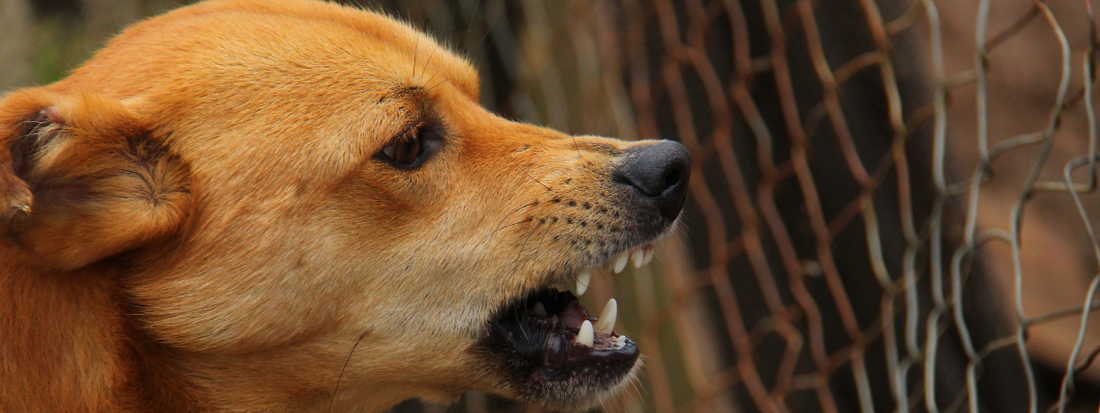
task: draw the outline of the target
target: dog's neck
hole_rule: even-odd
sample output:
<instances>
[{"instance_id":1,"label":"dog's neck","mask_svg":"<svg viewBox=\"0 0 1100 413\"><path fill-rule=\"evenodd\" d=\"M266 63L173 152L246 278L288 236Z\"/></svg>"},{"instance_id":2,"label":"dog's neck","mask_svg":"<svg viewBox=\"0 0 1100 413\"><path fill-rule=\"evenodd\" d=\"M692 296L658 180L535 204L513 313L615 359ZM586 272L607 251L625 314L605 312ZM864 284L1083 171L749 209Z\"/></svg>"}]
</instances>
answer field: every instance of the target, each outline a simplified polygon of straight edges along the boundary
<instances>
[{"instance_id":1,"label":"dog's neck","mask_svg":"<svg viewBox=\"0 0 1100 413\"><path fill-rule=\"evenodd\" d=\"M129 311L113 276L116 272L100 268L69 271L50 271L25 264L12 250L4 247L0 251L0 324L0 337L5 338L0 350L0 411L174 411L181 406L195 406L186 401L191 386L176 372L172 358L143 337L128 319Z\"/></svg>"}]
</instances>

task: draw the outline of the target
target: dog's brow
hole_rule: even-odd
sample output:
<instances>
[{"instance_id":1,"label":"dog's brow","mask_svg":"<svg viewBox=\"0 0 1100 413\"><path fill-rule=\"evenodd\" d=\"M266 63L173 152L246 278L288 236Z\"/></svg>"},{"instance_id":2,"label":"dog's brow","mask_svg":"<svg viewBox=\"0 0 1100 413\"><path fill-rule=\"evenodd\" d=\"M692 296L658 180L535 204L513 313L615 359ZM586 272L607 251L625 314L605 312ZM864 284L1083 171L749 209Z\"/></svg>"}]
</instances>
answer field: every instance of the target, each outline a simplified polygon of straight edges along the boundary
<instances>
[{"instance_id":1,"label":"dog's brow","mask_svg":"<svg viewBox=\"0 0 1100 413\"><path fill-rule=\"evenodd\" d=\"M392 99L396 99L401 101L400 103L416 105L424 101L426 95L423 87L414 85L398 84L388 88L390 89L381 95L377 103L382 103Z\"/></svg>"}]
</instances>

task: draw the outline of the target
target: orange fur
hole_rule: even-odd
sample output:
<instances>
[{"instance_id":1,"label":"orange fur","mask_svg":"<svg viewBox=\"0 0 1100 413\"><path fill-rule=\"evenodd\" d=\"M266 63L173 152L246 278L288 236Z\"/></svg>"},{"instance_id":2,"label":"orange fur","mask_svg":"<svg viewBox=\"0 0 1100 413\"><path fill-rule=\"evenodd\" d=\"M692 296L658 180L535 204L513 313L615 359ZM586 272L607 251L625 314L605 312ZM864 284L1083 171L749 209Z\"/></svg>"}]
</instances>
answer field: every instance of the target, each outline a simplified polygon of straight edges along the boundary
<instances>
[{"instance_id":1,"label":"orange fur","mask_svg":"<svg viewBox=\"0 0 1100 413\"><path fill-rule=\"evenodd\" d=\"M469 351L494 309L534 287L553 281L546 271L583 261L565 242L590 230L521 219L536 214L567 214L580 220L597 213L567 201L601 199L595 182L605 177L616 152L638 144L597 137L576 137L499 118L479 106L477 76L469 64L414 29L376 14L316 1L224 0L201 3L132 26L63 81L46 87L12 92L0 102L0 263L0 411L325 411L378 411L410 396L447 401L468 390L487 390L514 397L516 393ZM422 168L405 172L380 162L374 155L413 123L428 116L445 126L446 146Z\"/></svg>"}]
</instances>

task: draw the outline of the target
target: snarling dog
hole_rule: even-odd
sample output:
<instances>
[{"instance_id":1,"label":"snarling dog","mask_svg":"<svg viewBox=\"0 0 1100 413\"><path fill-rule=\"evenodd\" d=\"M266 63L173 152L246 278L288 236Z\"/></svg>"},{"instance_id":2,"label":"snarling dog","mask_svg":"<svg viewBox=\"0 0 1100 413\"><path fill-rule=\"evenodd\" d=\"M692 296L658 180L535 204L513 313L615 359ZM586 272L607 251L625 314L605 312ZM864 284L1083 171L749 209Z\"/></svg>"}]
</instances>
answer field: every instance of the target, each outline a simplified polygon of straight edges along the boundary
<instances>
[{"instance_id":1,"label":"snarling dog","mask_svg":"<svg viewBox=\"0 0 1100 413\"><path fill-rule=\"evenodd\" d=\"M582 295L594 267L640 265L652 258L652 243L675 224L685 198L690 160L684 147L672 142L633 142L563 133L499 118L479 106L478 76L467 62L406 25L373 13L309 0L232 0L201 3L134 25L64 80L50 86L11 92L0 103L0 411L377 411L409 397L446 401L475 389L564 409L590 406L627 384L639 365L637 344L614 331L614 302L600 319L590 317L573 293L553 286L576 282Z\"/></svg>"}]
</instances>

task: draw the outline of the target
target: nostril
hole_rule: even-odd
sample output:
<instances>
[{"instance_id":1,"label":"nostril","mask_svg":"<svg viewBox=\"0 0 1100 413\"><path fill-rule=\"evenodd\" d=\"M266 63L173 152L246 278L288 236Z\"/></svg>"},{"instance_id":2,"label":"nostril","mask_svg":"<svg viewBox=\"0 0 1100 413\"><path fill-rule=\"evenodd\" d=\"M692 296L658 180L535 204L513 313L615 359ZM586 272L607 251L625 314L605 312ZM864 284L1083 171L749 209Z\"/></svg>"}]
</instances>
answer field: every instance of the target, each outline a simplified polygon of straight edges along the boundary
<instances>
[{"instance_id":1,"label":"nostril","mask_svg":"<svg viewBox=\"0 0 1100 413\"><path fill-rule=\"evenodd\" d=\"M621 162L616 168L612 178L614 182L631 187L646 199L645 202L659 210L662 216L670 220L676 219L686 197L686 182L688 178L690 163L690 157L683 145L669 140L657 143L638 146L627 149Z\"/></svg>"},{"instance_id":2,"label":"nostril","mask_svg":"<svg viewBox=\"0 0 1100 413\"><path fill-rule=\"evenodd\" d=\"M681 179L681 173L679 169L672 169L666 176L663 185L663 189L667 190L667 189L672 187L680 183Z\"/></svg>"},{"instance_id":3,"label":"nostril","mask_svg":"<svg viewBox=\"0 0 1100 413\"><path fill-rule=\"evenodd\" d=\"M631 186L636 186L626 175L616 173L612 176L612 180L614 183L626 185Z\"/></svg>"}]
</instances>

